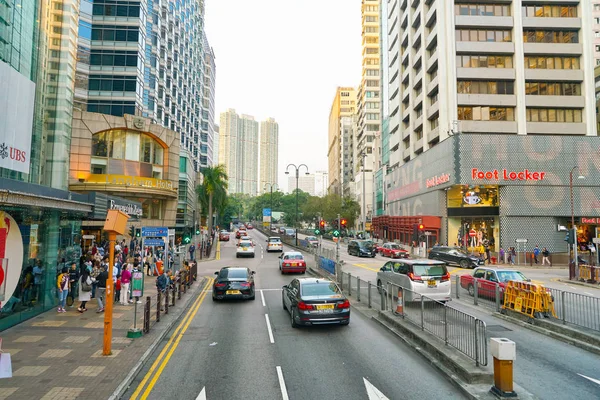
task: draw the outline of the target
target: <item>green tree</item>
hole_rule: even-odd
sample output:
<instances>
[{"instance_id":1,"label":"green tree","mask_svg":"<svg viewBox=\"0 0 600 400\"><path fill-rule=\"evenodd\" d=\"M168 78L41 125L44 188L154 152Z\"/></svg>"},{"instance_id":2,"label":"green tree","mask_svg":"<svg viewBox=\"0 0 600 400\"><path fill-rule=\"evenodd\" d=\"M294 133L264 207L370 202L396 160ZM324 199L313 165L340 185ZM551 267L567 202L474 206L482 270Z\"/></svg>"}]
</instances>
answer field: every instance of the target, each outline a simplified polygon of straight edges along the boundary
<instances>
[{"instance_id":1,"label":"green tree","mask_svg":"<svg viewBox=\"0 0 600 400\"><path fill-rule=\"evenodd\" d=\"M225 170L225 166L221 165L213 167L209 167L202 169L203 179L203 183L197 187L197 192L199 200L203 206L203 210L207 208L207 221L208 231L211 232L213 225L212 217L214 212L213 207L218 210L225 207L227 200L227 194L228 178ZM204 207L205 203L208 207Z\"/></svg>"}]
</instances>

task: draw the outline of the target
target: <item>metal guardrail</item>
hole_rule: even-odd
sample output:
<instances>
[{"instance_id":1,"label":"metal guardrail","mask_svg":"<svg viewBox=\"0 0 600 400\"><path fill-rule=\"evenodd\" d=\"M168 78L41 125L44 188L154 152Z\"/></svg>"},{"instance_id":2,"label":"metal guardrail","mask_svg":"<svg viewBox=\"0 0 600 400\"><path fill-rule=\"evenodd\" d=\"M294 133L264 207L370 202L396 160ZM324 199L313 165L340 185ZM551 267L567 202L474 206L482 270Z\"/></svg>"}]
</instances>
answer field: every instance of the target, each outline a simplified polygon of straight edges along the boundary
<instances>
[{"instance_id":1,"label":"metal guardrail","mask_svg":"<svg viewBox=\"0 0 600 400\"><path fill-rule=\"evenodd\" d=\"M485 322L469 314L465 313L450 306L389 282L379 288L369 281L365 281L348 273L341 273L339 283L344 293L360 302L366 302L369 308L374 308L384 311L388 310L431 334L475 361L477 366L488 364L488 354ZM414 300L410 302L404 301L408 297Z\"/></svg>"}]
</instances>

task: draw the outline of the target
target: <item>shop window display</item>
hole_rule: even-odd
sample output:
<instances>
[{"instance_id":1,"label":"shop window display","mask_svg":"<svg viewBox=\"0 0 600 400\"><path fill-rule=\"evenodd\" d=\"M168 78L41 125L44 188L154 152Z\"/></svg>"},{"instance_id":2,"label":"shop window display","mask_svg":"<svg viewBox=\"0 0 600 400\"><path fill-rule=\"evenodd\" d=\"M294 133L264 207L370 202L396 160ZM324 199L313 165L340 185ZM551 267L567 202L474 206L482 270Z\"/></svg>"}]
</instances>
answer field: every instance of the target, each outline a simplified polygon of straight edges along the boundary
<instances>
[{"instance_id":1,"label":"shop window display","mask_svg":"<svg viewBox=\"0 0 600 400\"><path fill-rule=\"evenodd\" d=\"M498 207L498 187L495 185L479 185L471 186L465 185L463 186L454 186L447 191L447 206L450 208L477 207Z\"/></svg>"}]
</instances>

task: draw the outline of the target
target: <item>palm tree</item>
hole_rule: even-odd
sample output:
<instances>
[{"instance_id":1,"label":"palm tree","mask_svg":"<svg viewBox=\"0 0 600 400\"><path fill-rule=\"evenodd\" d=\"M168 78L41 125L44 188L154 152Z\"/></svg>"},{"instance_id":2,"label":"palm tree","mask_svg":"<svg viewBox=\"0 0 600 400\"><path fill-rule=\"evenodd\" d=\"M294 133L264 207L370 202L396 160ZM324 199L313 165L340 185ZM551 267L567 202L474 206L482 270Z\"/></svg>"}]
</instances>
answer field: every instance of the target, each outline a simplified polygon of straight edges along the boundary
<instances>
[{"instance_id":1,"label":"palm tree","mask_svg":"<svg viewBox=\"0 0 600 400\"><path fill-rule=\"evenodd\" d=\"M224 206L226 197L226 192L228 185L228 178L224 164L212 167L208 167L201 170L203 177L203 183L197 189L199 200L203 205L208 203L208 210L207 219L208 233L212 232L213 203L219 209Z\"/></svg>"}]
</instances>

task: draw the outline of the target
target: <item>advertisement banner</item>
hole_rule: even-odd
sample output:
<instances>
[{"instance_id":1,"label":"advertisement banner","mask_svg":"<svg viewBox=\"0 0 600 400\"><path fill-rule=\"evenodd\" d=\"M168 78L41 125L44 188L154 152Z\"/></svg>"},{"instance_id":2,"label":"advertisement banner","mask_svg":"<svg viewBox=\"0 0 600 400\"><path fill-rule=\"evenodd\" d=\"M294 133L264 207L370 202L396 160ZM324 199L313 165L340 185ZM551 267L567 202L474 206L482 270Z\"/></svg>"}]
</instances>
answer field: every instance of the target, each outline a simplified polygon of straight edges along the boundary
<instances>
[{"instance_id":1,"label":"advertisement banner","mask_svg":"<svg viewBox=\"0 0 600 400\"><path fill-rule=\"evenodd\" d=\"M0 211L0 285L3 289L3 301L9 301L15 291L21 275L23 262L23 239L19 227L14 219L6 212Z\"/></svg>"},{"instance_id":2,"label":"advertisement banner","mask_svg":"<svg viewBox=\"0 0 600 400\"><path fill-rule=\"evenodd\" d=\"M144 281L144 273L141 271L134 271L132 275L132 296L137 297L142 297L143 295Z\"/></svg>"}]
</instances>

